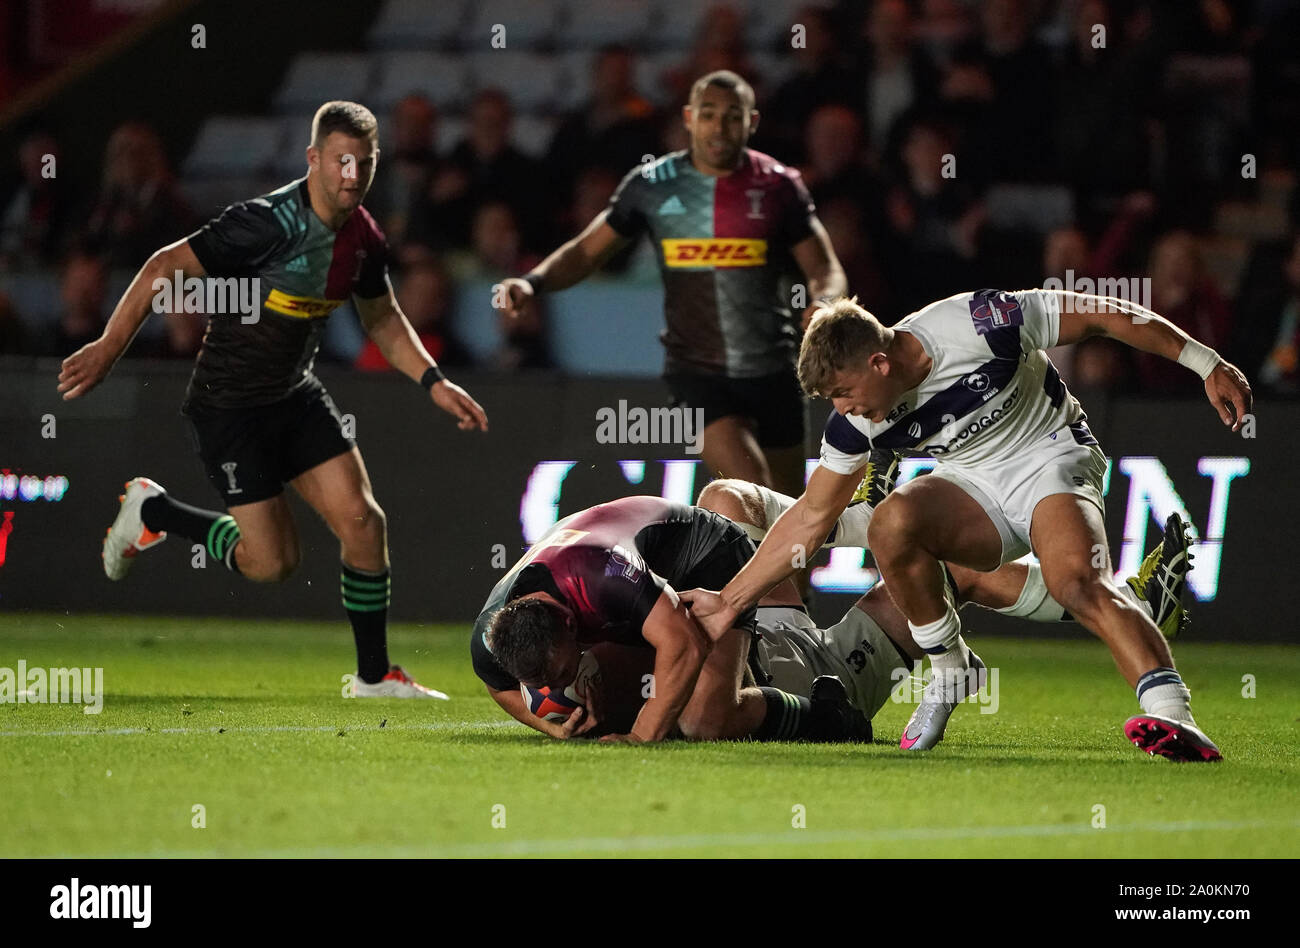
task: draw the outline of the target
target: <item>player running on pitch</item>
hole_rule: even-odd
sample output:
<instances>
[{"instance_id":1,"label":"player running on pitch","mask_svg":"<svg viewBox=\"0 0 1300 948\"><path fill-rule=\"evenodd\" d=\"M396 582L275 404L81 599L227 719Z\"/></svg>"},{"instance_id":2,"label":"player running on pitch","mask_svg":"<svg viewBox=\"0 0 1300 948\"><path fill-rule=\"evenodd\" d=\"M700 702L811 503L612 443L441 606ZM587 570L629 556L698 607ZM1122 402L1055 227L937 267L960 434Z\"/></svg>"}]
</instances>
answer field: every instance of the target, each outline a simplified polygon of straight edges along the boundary
<instances>
[{"instance_id":1,"label":"player running on pitch","mask_svg":"<svg viewBox=\"0 0 1300 948\"><path fill-rule=\"evenodd\" d=\"M386 635L390 582L385 515L374 499L362 456L312 367L328 314L352 296L367 332L393 366L429 390L433 404L456 417L462 430L488 430L484 411L463 389L446 380L418 339L397 304L388 276L385 236L361 204L373 180L379 151L376 118L357 103L334 101L323 104L313 118L306 176L260 198L235 204L186 239L160 249L145 264L117 306L102 336L63 361L58 388L66 400L83 396L105 378L150 313L155 281L210 276L261 280L256 321L211 314L182 409L192 425L200 458L229 513L182 504L144 476L128 481L117 516L103 544L104 569L111 580L123 579L137 554L173 533L204 545L209 557L257 583L284 580L298 564L300 547L283 486L288 483L318 512L341 543L341 598L354 632L359 668L352 687L356 696L446 698L444 694L421 686L388 659Z\"/></svg>"},{"instance_id":2,"label":"player running on pitch","mask_svg":"<svg viewBox=\"0 0 1300 948\"><path fill-rule=\"evenodd\" d=\"M691 146L633 169L624 178L606 210L523 278L506 280L507 312L514 315L535 295L562 290L584 280L616 252L645 232L652 239L665 287L665 379L676 405L704 411L702 461L718 476L735 477L794 493L802 486L805 460L803 399L794 370L798 331L780 279L797 264L805 279L804 315L811 315L813 301L846 293L845 276L798 171L745 146L759 122L751 86L737 74L723 69L696 80L682 115Z\"/></svg>"},{"instance_id":3,"label":"player running on pitch","mask_svg":"<svg viewBox=\"0 0 1300 948\"><path fill-rule=\"evenodd\" d=\"M834 625L822 631L810 619L793 584L784 580L756 605L756 637L749 651L743 689L761 685L796 699L809 699L819 676L834 676L843 684L849 704L868 720L881 708L894 686L923 654L912 638L906 622L881 583L868 592ZM514 578L515 569L496 587L476 626L471 643L476 668L494 698L518 720L553 737L564 738L610 730L630 731L646 700L646 684L659 656L632 636L601 642L587 650L597 659L598 677L587 678L584 710L560 724L530 714L520 698L519 681L502 669L488 648L487 634L497 609L529 585ZM990 574L952 566L946 592L960 608L971 601L1003 613L1046 623L1070 619L1047 594L1038 566L1012 562ZM1122 591L1164 627L1176 631L1187 617L1181 601L1189 568L1186 536L1174 515L1161 542L1144 561L1138 577L1131 578ZM696 509L722 514L757 541L794 499L746 482L720 479L703 488ZM877 472L866 491L867 505L879 503L892 486L898 463L888 452L872 452ZM728 726L731 703L701 700L702 714L717 713L719 717L687 731L695 739L735 735ZM838 522L830 546L865 545L868 517L845 517ZM556 688L569 684L579 664L567 641L563 645ZM712 570L722 574L744 547L733 535ZM626 615L615 598L600 612L606 626L625 627ZM572 536L568 521L553 528L550 544L567 547L587 539ZM662 561L665 549L659 539L645 536L638 545ZM584 512L597 520L628 517L604 505ZM983 666L972 652L972 691L981 686ZM607 579L589 577L590 589L600 589ZM778 724L774 739L795 738ZM696 689L713 688L718 682L705 678ZM652 514L663 511L659 502L643 506ZM567 585L550 570L557 587ZM653 530L673 529L657 523Z\"/></svg>"},{"instance_id":4,"label":"player running on pitch","mask_svg":"<svg viewBox=\"0 0 1300 948\"><path fill-rule=\"evenodd\" d=\"M1239 370L1153 312L1119 300L1066 292L981 290L940 300L887 329L853 300L838 300L815 317L803 342L799 367L804 390L829 396L836 406L825 427L821 459L802 497L774 526L749 564L718 593L700 589L682 594L712 636L791 571L790 548L817 549L858 486L859 472L872 449L916 450L936 457L936 471L900 487L875 509L868 536L877 563L917 642L931 657L933 677L899 744L905 749L925 750L941 740L947 720L961 698L969 666L956 611L944 595L942 561L987 571L1033 550L1051 596L1110 647L1121 673L1135 689L1143 713L1127 720L1124 733L1141 749L1177 760L1221 760L1219 750L1193 722L1190 694L1154 621L1120 594L1111 572L1103 521L1102 479L1107 464L1077 400L1070 395L1044 350L1101 334L1173 360L1197 372L1223 422L1237 431L1251 406L1251 389Z\"/></svg>"}]
</instances>

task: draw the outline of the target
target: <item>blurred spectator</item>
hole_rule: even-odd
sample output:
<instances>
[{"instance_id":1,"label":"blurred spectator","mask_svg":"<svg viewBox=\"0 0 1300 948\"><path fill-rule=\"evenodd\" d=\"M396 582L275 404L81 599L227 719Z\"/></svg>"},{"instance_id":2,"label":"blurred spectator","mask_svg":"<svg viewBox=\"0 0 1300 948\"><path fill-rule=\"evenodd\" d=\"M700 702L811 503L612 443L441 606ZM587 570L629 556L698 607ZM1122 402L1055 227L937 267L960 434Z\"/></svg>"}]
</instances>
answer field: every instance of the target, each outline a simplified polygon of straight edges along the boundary
<instances>
[{"instance_id":1,"label":"blurred spectator","mask_svg":"<svg viewBox=\"0 0 1300 948\"><path fill-rule=\"evenodd\" d=\"M436 149L438 113L433 103L422 94L411 94L403 98L394 106L375 181L366 201L367 208L381 224L393 247L403 242L412 205L426 192L439 165Z\"/></svg>"},{"instance_id":2,"label":"blurred spectator","mask_svg":"<svg viewBox=\"0 0 1300 948\"><path fill-rule=\"evenodd\" d=\"M963 142L988 142L990 134L1000 139L999 146L966 149L964 177L974 172L979 179L1026 182L1051 177L1052 61L1046 49L1033 38L1033 19L1028 0L989 0L979 6L982 30L980 38L958 49L940 84L940 97L960 109L964 127Z\"/></svg>"},{"instance_id":3,"label":"blurred spectator","mask_svg":"<svg viewBox=\"0 0 1300 948\"><path fill-rule=\"evenodd\" d=\"M694 42L686 60L666 72L662 79L663 85L669 93L669 104L674 110L686 104L692 84L701 76L717 70L730 70L743 76L754 88L760 105L763 99L760 89L761 77L757 75L748 57L744 36L745 18L736 7L724 3L713 6L701 17Z\"/></svg>"},{"instance_id":4,"label":"blurred spectator","mask_svg":"<svg viewBox=\"0 0 1300 948\"><path fill-rule=\"evenodd\" d=\"M473 362L468 352L446 325L455 301L454 285L444 267L431 255L420 259L413 259L403 265L396 291L399 305L427 351L440 366L453 368L466 366ZM355 368L373 371L391 370L391 366L373 340L367 339L354 364Z\"/></svg>"},{"instance_id":5,"label":"blurred spectator","mask_svg":"<svg viewBox=\"0 0 1300 948\"><path fill-rule=\"evenodd\" d=\"M1079 390L1102 390L1114 393L1121 393L1131 388L1134 375L1133 349L1110 338L1092 337L1071 346L1055 347L1047 352L1069 387ZM1064 227L1051 232L1044 241L1043 260L1044 281L1051 279L1059 280L1062 286L1069 288L1082 278L1095 279L1104 273L1098 269L1096 253L1091 250L1086 235L1076 227Z\"/></svg>"},{"instance_id":6,"label":"blurred spectator","mask_svg":"<svg viewBox=\"0 0 1300 948\"><path fill-rule=\"evenodd\" d=\"M805 137L807 160L800 168L804 181L816 203L821 204L837 197L847 197L864 207L879 202L880 184L865 165L861 118L852 109L843 105L825 105L812 112L808 118Z\"/></svg>"},{"instance_id":7,"label":"blurred spectator","mask_svg":"<svg viewBox=\"0 0 1300 948\"><path fill-rule=\"evenodd\" d=\"M87 239L108 254L110 267L139 268L153 252L193 231L198 224L193 212L178 190L161 142L156 132L143 122L129 122L115 128L107 144L101 191L87 222Z\"/></svg>"},{"instance_id":8,"label":"blurred spectator","mask_svg":"<svg viewBox=\"0 0 1300 948\"><path fill-rule=\"evenodd\" d=\"M1159 88L1159 65L1146 46L1123 41L1107 0L1085 0L1076 9L1070 43L1056 89L1055 132L1056 166L1085 206L1092 206L1098 198L1112 198L1147 184L1150 163L1147 130L1153 96ZM1097 48L1098 35L1104 37L1106 46Z\"/></svg>"},{"instance_id":9,"label":"blurred spectator","mask_svg":"<svg viewBox=\"0 0 1300 948\"><path fill-rule=\"evenodd\" d=\"M949 62L955 50L970 40L975 30L971 17L969 5L961 0L921 0L919 14L914 23L913 32L918 45L935 63L945 65Z\"/></svg>"},{"instance_id":10,"label":"blurred spectator","mask_svg":"<svg viewBox=\"0 0 1300 948\"><path fill-rule=\"evenodd\" d=\"M535 302L523 309L519 316L512 319L499 310L497 316L502 339L500 344L492 355L490 367L500 372L509 372L521 369L544 369L554 367L545 331L541 308Z\"/></svg>"},{"instance_id":11,"label":"blurred spectator","mask_svg":"<svg viewBox=\"0 0 1300 948\"><path fill-rule=\"evenodd\" d=\"M507 276L521 276L541 261L539 257L523 250L514 212L508 204L497 201L483 205L473 217L471 252L454 255L451 264L456 279L463 281L495 282ZM538 301L533 298L517 318L507 317L502 309L496 311L502 343L490 357L489 367L501 371L529 368L549 368L552 364L544 324L544 314Z\"/></svg>"},{"instance_id":12,"label":"blurred spectator","mask_svg":"<svg viewBox=\"0 0 1300 948\"><path fill-rule=\"evenodd\" d=\"M604 168L592 167L579 175L573 189L573 197L563 217L562 232L556 236L566 241L579 233L583 228L606 208L622 177ZM620 274L626 271L632 258L639 249L638 243L632 243L616 253L605 263L599 272L607 274Z\"/></svg>"},{"instance_id":13,"label":"blurred spectator","mask_svg":"<svg viewBox=\"0 0 1300 948\"><path fill-rule=\"evenodd\" d=\"M435 249L467 247L470 241L470 223L479 209L490 200L503 200L518 211L523 242L530 247L543 246L547 241L546 227L551 206L549 190L543 181L541 167L509 143L513 114L508 97L497 89L480 90L470 105L466 134L449 155L446 162L435 175L425 195L413 208L407 236L408 241Z\"/></svg>"},{"instance_id":14,"label":"blurred spectator","mask_svg":"<svg viewBox=\"0 0 1300 948\"><path fill-rule=\"evenodd\" d=\"M826 229L846 277L849 295L856 295L864 306L888 326L905 314L894 310L885 278L875 254L871 236L864 224L862 206L848 197L840 196L818 205L818 216Z\"/></svg>"},{"instance_id":15,"label":"blurred spectator","mask_svg":"<svg viewBox=\"0 0 1300 948\"><path fill-rule=\"evenodd\" d=\"M857 81L861 108L867 119L867 137L878 153L883 153L889 145L891 132L900 117L932 102L937 90L938 76L931 60L915 43L915 30L909 5L905 0L875 0L865 22L863 31L865 42L861 74Z\"/></svg>"},{"instance_id":16,"label":"blurred spectator","mask_svg":"<svg viewBox=\"0 0 1300 948\"><path fill-rule=\"evenodd\" d=\"M804 127L809 118L819 107L835 104L857 108L854 75L837 46L831 14L821 7L809 6L798 10L792 22L805 26L805 45L792 51L796 66L796 73L785 81L760 107L762 119L753 140L754 147L790 164L801 165L811 156L805 150Z\"/></svg>"},{"instance_id":17,"label":"blurred spectator","mask_svg":"<svg viewBox=\"0 0 1300 948\"><path fill-rule=\"evenodd\" d=\"M100 336L105 324L107 272L103 259L82 249L72 252L64 267L61 288L61 313L59 318L48 330L39 354L53 356L66 357Z\"/></svg>"},{"instance_id":18,"label":"blurred spectator","mask_svg":"<svg viewBox=\"0 0 1300 948\"><path fill-rule=\"evenodd\" d=\"M1239 315L1231 351L1224 355L1240 367L1256 390L1289 395L1300 394L1300 233L1285 241L1269 243L1255 250L1242 283L1237 310Z\"/></svg>"},{"instance_id":19,"label":"blurred spectator","mask_svg":"<svg viewBox=\"0 0 1300 948\"><path fill-rule=\"evenodd\" d=\"M979 281L974 265L985 215L982 205L966 179L945 174L953 148L953 135L945 124L927 119L913 119L902 137L899 178L886 196L886 209L891 235L882 250L886 255L884 262L904 314L935 300L975 285Z\"/></svg>"},{"instance_id":20,"label":"blurred spectator","mask_svg":"<svg viewBox=\"0 0 1300 948\"><path fill-rule=\"evenodd\" d=\"M0 292L0 355L16 355L31 354L28 332L17 311L8 297Z\"/></svg>"},{"instance_id":21,"label":"blurred spectator","mask_svg":"<svg viewBox=\"0 0 1300 948\"><path fill-rule=\"evenodd\" d=\"M657 118L651 103L637 92L634 85L634 60L632 51L623 45L603 47L593 58L591 80L592 98L563 120L552 139L544 164L553 173L558 196L566 203L570 199L575 176L586 169L599 168L621 177L647 154L655 154L658 142Z\"/></svg>"},{"instance_id":22,"label":"blurred spectator","mask_svg":"<svg viewBox=\"0 0 1300 948\"><path fill-rule=\"evenodd\" d=\"M457 280L496 280L504 277L524 274L540 261L540 257L524 250L521 231L513 206L506 202L498 200L483 204L473 216L471 231L471 245L468 253L456 253L452 258L453 272Z\"/></svg>"},{"instance_id":23,"label":"blurred spectator","mask_svg":"<svg viewBox=\"0 0 1300 948\"><path fill-rule=\"evenodd\" d=\"M68 189L66 178L58 175L61 150L53 136L46 131L35 131L25 137L19 146L18 155L21 183L0 219L0 265L7 269L54 264L63 249L75 212L75 202Z\"/></svg>"},{"instance_id":24,"label":"blurred spectator","mask_svg":"<svg viewBox=\"0 0 1300 948\"><path fill-rule=\"evenodd\" d=\"M1231 314L1229 306L1205 270L1201 253L1194 236L1184 231L1174 231L1161 238L1152 251L1150 269L1152 309L1178 326L1198 341L1221 352L1227 349L1231 327ZM1137 353L1139 383L1145 393L1155 395L1192 395L1200 393L1204 387L1201 380L1177 363L1146 353Z\"/></svg>"}]
</instances>

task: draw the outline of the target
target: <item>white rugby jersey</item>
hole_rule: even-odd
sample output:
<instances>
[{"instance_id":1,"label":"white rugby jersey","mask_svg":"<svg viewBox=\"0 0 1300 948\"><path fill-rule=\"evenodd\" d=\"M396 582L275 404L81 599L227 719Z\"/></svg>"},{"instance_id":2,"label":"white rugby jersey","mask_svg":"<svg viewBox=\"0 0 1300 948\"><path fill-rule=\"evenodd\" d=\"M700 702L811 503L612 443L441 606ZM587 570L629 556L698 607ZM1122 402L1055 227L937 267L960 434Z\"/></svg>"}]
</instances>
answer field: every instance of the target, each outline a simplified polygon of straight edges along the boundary
<instances>
[{"instance_id":1,"label":"white rugby jersey","mask_svg":"<svg viewBox=\"0 0 1300 948\"><path fill-rule=\"evenodd\" d=\"M1080 444L1095 444L1078 401L1071 395L1044 350L1057 344L1060 318L1059 295L1046 290L1004 291L985 289L940 300L902 319L893 329L912 333L933 360L933 368L921 385L905 394L882 422L874 423L864 417L831 413L823 434L820 465L836 473L850 474L862 468L872 447L930 454L938 463L958 467L978 467L1010 460L1040 438L1063 429Z\"/></svg>"}]
</instances>

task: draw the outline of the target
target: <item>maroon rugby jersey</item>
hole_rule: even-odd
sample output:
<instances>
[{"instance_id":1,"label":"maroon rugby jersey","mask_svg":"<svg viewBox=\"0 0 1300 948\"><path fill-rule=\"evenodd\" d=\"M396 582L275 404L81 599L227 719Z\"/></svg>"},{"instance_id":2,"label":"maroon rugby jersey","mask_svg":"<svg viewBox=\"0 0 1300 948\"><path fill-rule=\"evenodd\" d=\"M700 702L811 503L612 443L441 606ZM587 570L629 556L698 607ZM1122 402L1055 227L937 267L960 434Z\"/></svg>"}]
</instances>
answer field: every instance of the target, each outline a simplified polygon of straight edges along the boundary
<instances>
[{"instance_id":1,"label":"maroon rugby jersey","mask_svg":"<svg viewBox=\"0 0 1300 948\"><path fill-rule=\"evenodd\" d=\"M753 378L784 371L794 363L798 334L783 276L796 270L789 248L811 236L815 207L798 171L761 152L744 149L740 168L725 176L707 176L695 168L687 151L671 153L627 173L611 201L606 222L620 235L631 239L647 232L654 245L665 287L665 371Z\"/></svg>"},{"instance_id":2,"label":"maroon rugby jersey","mask_svg":"<svg viewBox=\"0 0 1300 948\"><path fill-rule=\"evenodd\" d=\"M649 496L633 496L583 510L556 523L494 587L471 633L471 654L476 674L495 691L518 687L519 681L499 667L484 638L494 614L509 601L542 590L574 610L580 649L604 642L649 647L641 635L641 627L667 584L674 586L723 542L740 530L734 523L710 511Z\"/></svg>"}]
</instances>

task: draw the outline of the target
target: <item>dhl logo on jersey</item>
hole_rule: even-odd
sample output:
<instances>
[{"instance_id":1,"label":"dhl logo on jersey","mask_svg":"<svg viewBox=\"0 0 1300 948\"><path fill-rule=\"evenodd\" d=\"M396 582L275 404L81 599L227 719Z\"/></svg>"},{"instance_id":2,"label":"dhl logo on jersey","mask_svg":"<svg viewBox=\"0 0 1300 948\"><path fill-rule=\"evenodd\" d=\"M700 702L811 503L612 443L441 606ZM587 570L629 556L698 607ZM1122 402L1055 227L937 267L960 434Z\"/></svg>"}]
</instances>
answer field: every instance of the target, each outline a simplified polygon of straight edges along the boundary
<instances>
[{"instance_id":1,"label":"dhl logo on jersey","mask_svg":"<svg viewBox=\"0 0 1300 948\"><path fill-rule=\"evenodd\" d=\"M345 301L314 298L287 294L277 289L272 289L263 306L267 309L295 318L317 318L326 316Z\"/></svg>"},{"instance_id":2,"label":"dhl logo on jersey","mask_svg":"<svg viewBox=\"0 0 1300 948\"><path fill-rule=\"evenodd\" d=\"M679 238L660 240L666 266L676 268L743 267L766 266L767 241L763 239L745 238Z\"/></svg>"}]
</instances>

